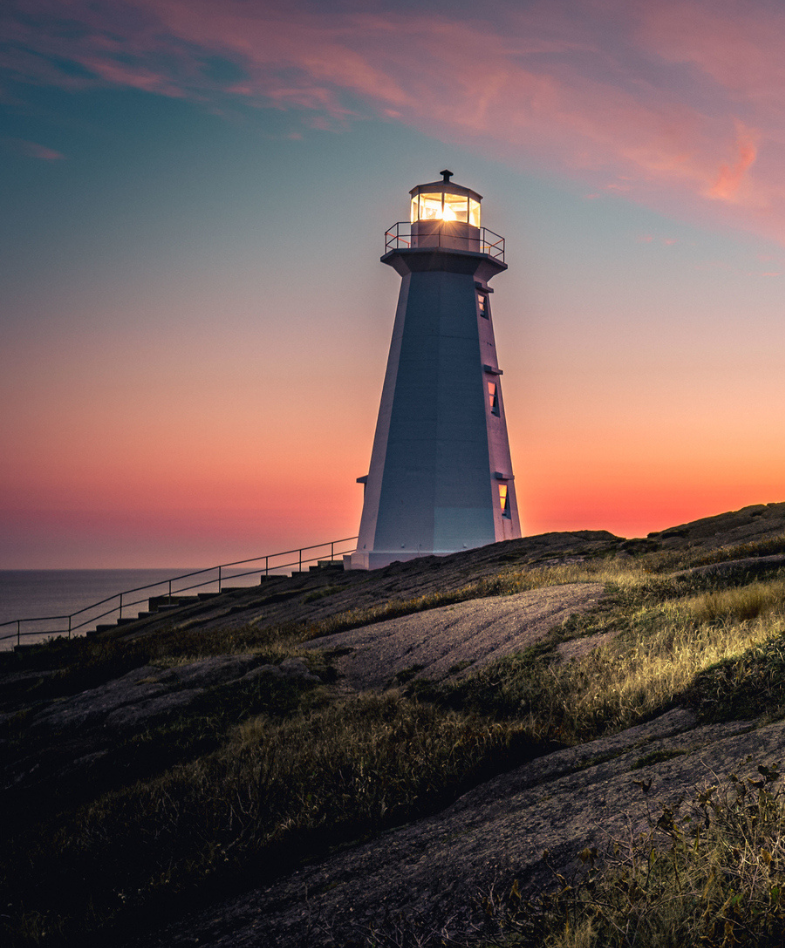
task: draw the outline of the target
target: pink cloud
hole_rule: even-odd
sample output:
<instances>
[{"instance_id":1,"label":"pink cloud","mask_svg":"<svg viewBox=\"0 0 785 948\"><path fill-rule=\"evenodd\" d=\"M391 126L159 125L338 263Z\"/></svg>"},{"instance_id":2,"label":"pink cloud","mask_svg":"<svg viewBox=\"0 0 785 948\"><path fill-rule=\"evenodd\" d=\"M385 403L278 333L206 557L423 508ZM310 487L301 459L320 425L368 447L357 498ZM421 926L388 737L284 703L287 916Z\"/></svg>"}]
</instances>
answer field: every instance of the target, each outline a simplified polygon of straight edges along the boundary
<instances>
[{"instance_id":1,"label":"pink cloud","mask_svg":"<svg viewBox=\"0 0 785 948\"><path fill-rule=\"evenodd\" d=\"M736 199L745 177L746 173L754 163L757 156L757 144L759 137L759 132L744 127L741 122L737 123L738 133L736 146L737 150L737 156L735 162L731 165L721 165L717 179L708 192L710 197L725 200L732 200Z\"/></svg>"},{"instance_id":2,"label":"pink cloud","mask_svg":"<svg viewBox=\"0 0 785 948\"><path fill-rule=\"evenodd\" d=\"M446 141L483 151L514 165L558 170L589 185L591 195L606 190L674 213L719 217L785 239L785 186L782 173L785 112L778 93L785 83L785 11L759 0L740 5L699 0L586 0L535 0L524 7L510 0L495 0L478 15L456 12L448 18L424 5L415 10L376 5L317 6L298 0L264 2L193 0L25 0L26 18L11 19L14 48L36 50L14 61L15 74L40 82L112 84L201 100L240 99L249 104L303 112L303 127L338 128L357 118L376 115L413 126ZM204 66L213 56L230 63L243 76L221 85ZM79 31L61 29L67 17L79 24ZM58 69L63 58L84 71ZM40 19L31 27L30 10Z\"/></svg>"},{"instance_id":3,"label":"pink cloud","mask_svg":"<svg viewBox=\"0 0 785 948\"><path fill-rule=\"evenodd\" d=\"M34 142L16 139L10 139L6 142L13 150L22 155L40 160L49 161L63 160L66 157L62 153Z\"/></svg>"}]
</instances>

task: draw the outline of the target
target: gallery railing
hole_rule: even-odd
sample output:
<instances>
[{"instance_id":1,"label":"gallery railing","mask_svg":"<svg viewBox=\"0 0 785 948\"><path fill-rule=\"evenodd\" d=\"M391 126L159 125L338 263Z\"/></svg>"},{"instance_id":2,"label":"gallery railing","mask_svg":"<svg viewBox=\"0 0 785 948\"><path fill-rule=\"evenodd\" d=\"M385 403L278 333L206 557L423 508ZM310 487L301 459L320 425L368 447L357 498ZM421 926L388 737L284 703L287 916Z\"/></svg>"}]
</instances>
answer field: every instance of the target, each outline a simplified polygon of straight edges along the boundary
<instances>
[{"instance_id":1,"label":"gallery railing","mask_svg":"<svg viewBox=\"0 0 785 948\"><path fill-rule=\"evenodd\" d=\"M357 537L351 537L201 569L120 592L67 615L15 619L0 622L0 643L15 639L18 646L24 638L35 636L43 638L72 635L86 631L86 627L116 616L118 622L123 619L123 612L150 599L151 595L159 600L159 605L175 606L183 593L196 591L209 592L205 587L217 585L217 593L227 590L226 583L258 575L260 582L266 577L290 570L302 571L303 566L326 560L332 561L354 551L355 547L341 549L346 544L353 544ZM58 628L41 628L46 623L58 623ZM251 564L259 564L250 569L245 569ZM292 558L284 562L278 560L287 557Z\"/></svg>"},{"instance_id":2,"label":"gallery railing","mask_svg":"<svg viewBox=\"0 0 785 948\"><path fill-rule=\"evenodd\" d=\"M442 227L434 226L426 230L420 225L403 222L398 222L385 232L385 252L390 252L395 250L428 249L455 250L486 254L501 263L505 263L505 239L486 228L471 228L469 232L463 232L458 228L451 228L448 223Z\"/></svg>"}]
</instances>

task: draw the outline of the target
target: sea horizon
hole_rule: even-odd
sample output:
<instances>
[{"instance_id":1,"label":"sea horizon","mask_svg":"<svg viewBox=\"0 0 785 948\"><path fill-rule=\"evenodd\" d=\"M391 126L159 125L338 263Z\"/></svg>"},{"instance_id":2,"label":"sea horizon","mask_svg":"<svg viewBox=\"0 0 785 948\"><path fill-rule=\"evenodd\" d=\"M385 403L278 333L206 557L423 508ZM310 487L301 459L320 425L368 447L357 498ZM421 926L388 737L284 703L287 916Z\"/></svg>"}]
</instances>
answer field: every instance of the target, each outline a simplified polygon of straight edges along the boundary
<instances>
[{"instance_id":1,"label":"sea horizon","mask_svg":"<svg viewBox=\"0 0 785 948\"><path fill-rule=\"evenodd\" d=\"M18 641L22 644L33 644L58 634L68 634L70 616L71 635L80 635L95 628L97 622L113 623L119 615L119 596L123 593L123 616L133 615L145 610L148 597L168 594L169 580L173 581L172 592L185 591L186 587L198 585L192 592L217 590L217 568L184 567L180 568L108 568L86 569L61 568L49 569L0 569L0 651L12 648ZM222 577L237 582L231 571L225 570ZM241 578L241 584L252 584L255 576ZM204 576L190 575L202 572Z\"/></svg>"}]
</instances>

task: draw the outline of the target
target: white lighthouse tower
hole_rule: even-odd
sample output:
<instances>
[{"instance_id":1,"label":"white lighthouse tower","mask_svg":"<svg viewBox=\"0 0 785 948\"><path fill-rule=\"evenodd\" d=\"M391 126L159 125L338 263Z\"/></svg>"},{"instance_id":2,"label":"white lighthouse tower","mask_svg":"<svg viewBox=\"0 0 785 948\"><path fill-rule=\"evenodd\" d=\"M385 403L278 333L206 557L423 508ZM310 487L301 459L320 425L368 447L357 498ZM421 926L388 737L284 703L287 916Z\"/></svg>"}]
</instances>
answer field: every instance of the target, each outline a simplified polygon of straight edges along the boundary
<instances>
[{"instance_id":1,"label":"white lighthouse tower","mask_svg":"<svg viewBox=\"0 0 785 948\"><path fill-rule=\"evenodd\" d=\"M380 261L396 269L402 280L368 475L358 478L365 491L357 549L351 557L351 568L372 569L426 555L441 555L521 536L493 328L488 280L506 269L503 238L481 226L481 195L451 182L452 172L442 171L443 180L412 188L410 223L400 222L386 232L386 251Z\"/></svg>"}]
</instances>

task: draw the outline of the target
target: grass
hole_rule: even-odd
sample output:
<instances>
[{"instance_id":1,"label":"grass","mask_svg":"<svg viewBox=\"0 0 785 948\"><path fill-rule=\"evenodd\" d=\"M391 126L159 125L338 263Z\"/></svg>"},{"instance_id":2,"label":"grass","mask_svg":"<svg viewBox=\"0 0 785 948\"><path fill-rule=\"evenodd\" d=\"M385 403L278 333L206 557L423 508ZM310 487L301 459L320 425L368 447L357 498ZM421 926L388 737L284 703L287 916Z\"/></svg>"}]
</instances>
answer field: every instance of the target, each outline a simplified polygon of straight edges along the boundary
<instances>
[{"instance_id":1,"label":"grass","mask_svg":"<svg viewBox=\"0 0 785 948\"><path fill-rule=\"evenodd\" d=\"M507 897L488 906L498 916L502 934L491 943L498 948L675 948L686 945L726 948L735 945L754 945L758 948L780 948L785 930L785 839L781 830L785 816L785 802L777 769L759 765L760 779L743 781L734 775L725 787L710 786L698 794L689 807L665 808L631 847L616 840L603 855L588 849L581 855L588 871L575 887L562 879L558 890L532 904L522 901L515 885Z\"/></svg>"},{"instance_id":2,"label":"grass","mask_svg":"<svg viewBox=\"0 0 785 948\"><path fill-rule=\"evenodd\" d=\"M129 923L136 912L158 906L209 880L263 879L295 867L302 859L326 852L329 848L439 808L468 786L536 752L524 732L407 699L395 692L314 704L280 720L257 714L231 728L219 749L168 769L163 774L105 794L48 827L48 832L34 841L23 835L6 854L6 866L13 869L3 882L13 914L24 920L29 940L68 938L99 923ZM47 909L40 908L44 893Z\"/></svg>"},{"instance_id":3,"label":"grass","mask_svg":"<svg viewBox=\"0 0 785 948\"><path fill-rule=\"evenodd\" d=\"M699 621L695 607L711 594L682 596L682 585L634 574L610 586L606 599L597 610L572 619L542 643L488 665L467 679L439 687L413 682L412 693L455 709L469 710L499 720L522 722L534 739L547 743L574 744L629 727L688 698L692 704L699 704L723 668L726 706L743 684L726 681L736 674L731 669L749 668L747 693L758 687L755 668L774 667L771 689L785 682L784 668L768 660L781 652L785 618L773 613L742 622L727 616L721 621ZM556 647L561 640L611 632L616 637L578 662L560 662ZM756 667L754 657L761 648L766 650ZM781 581L776 579L771 585L776 591Z\"/></svg>"},{"instance_id":4,"label":"grass","mask_svg":"<svg viewBox=\"0 0 785 948\"><path fill-rule=\"evenodd\" d=\"M348 696L335 680L329 657L307 652L322 684L273 679L212 689L187 710L155 723L112 749L87 781L79 776L36 798L37 820L5 826L3 833L4 943L22 946L49 945L121 925L160 909L238 884L267 880L331 849L438 809L474 783L552 747L577 743L633 725L676 704L690 703L707 720L785 713L785 580L775 574L768 579L696 574L670 578L667 571L689 567L703 552L655 553L645 546L636 557L598 557L562 566L506 567L461 589L337 613L317 623L170 631L135 641L108 638L58 644L27 656L29 670L41 673L21 681L5 700L43 701L75 693L141 666L168 667L208 656L253 652L269 663L305 654L302 643L331 633L480 596L508 595L567 582L601 582L608 591L595 610L567 621L541 643L452 684L437 686L403 672L389 693ZM610 632L609 641L578 662L560 662L557 649L560 642ZM23 715L4 724L7 749L36 754L38 747ZM588 939L596 919L580 929ZM663 880L671 869L657 863Z\"/></svg>"},{"instance_id":5,"label":"grass","mask_svg":"<svg viewBox=\"0 0 785 948\"><path fill-rule=\"evenodd\" d=\"M785 604L785 579L766 582L754 582L739 588L727 588L703 593L686 601L683 606L700 622L714 622L725 619L734 619L741 622L753 619L772 613L781 613Z\"/></svg>"}]
</instances>

